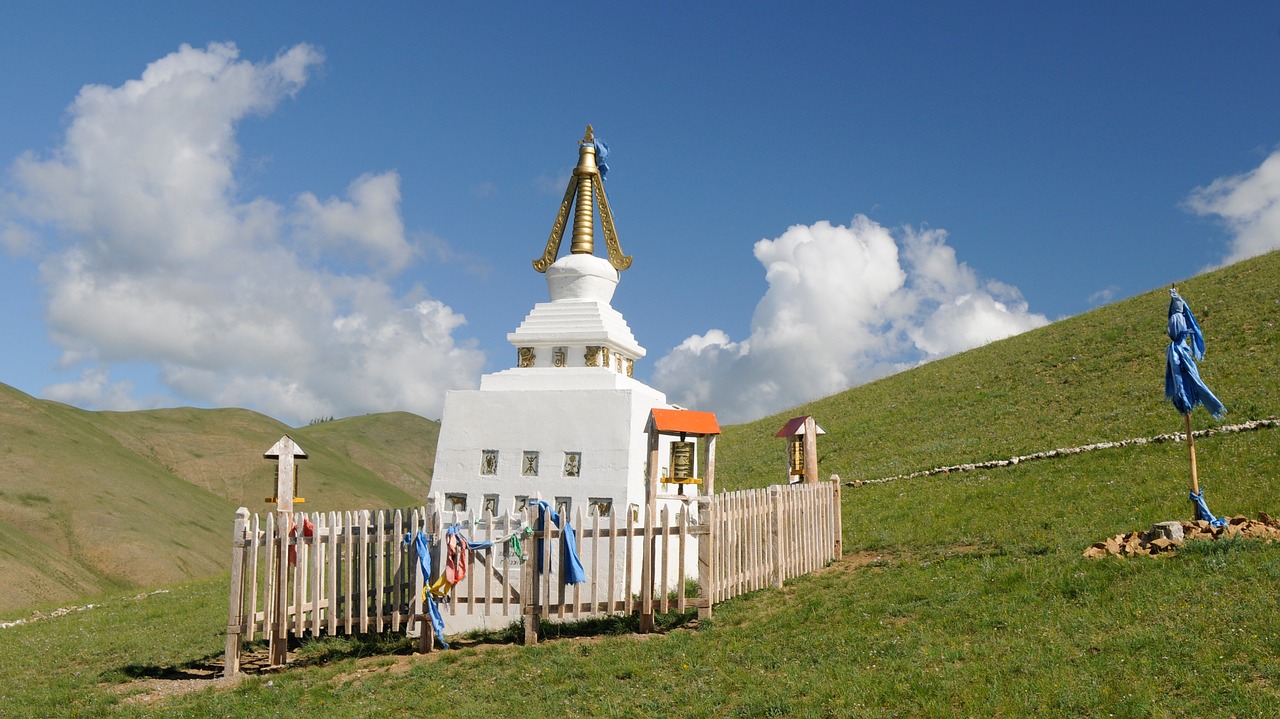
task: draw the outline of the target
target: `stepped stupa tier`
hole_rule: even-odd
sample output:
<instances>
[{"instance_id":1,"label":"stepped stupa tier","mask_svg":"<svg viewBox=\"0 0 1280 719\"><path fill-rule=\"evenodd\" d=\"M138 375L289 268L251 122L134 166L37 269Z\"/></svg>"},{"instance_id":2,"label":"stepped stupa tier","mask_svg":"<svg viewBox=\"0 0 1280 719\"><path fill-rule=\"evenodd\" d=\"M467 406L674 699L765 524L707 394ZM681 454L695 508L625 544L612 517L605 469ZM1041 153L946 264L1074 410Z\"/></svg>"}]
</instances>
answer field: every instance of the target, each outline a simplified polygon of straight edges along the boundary
<instances>
[{"instance_id":1,"label":"stepped stupa tier","mask_svg":"<svg viewBox=\"0 0 1280 719\"><path fill-rule=\"evenodd\" d=\"M620 275L606 260L587 254L571 254L551 264L546 273L551 302L537 304L515 331L506 336L517 349L517 368L482 378L482 388L501 386L515 378L531 378L545 375L548 386L561 383L578 374L584 378L597 377L601 371L633 378L635 362L647 353L638 343L622 315L609 304ZM596 371L585 374L571 372L579 369Z\"/></svg>"},{"instance_id":2,"label":"stepped stupa tier","mask_svg":"<svg viewBox=\"0 0 1280 719\"><path fill-rule=\"evenodd\" d=\"M516 350L514 367L482 376L479 390L451 391L446 396L431 486L442 507L475 516L521 510L528 499L537 496L574 518L578 516L641 516L646 498L647 424L652 408L669 408L664 394L634 378L635 364L646 355L620 312L610 306L622 272L633 262L622 252L603 185L605 147L589 128L578 146L578 159L542 255L532 265L546 275L549 301L537 303L508 338ZM597 207L608 257L594 255ZM572 228L570 254L558 257L565 229Z\"/></svg>"}]
</instances>

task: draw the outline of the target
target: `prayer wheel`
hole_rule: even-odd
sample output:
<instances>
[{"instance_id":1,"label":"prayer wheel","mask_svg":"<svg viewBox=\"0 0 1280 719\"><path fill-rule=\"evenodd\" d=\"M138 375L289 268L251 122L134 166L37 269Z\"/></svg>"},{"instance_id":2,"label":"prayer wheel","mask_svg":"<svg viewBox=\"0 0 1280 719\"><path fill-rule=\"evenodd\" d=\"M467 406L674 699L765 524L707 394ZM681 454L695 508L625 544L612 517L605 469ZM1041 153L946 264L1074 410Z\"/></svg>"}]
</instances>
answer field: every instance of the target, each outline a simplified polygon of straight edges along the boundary
<instances>
[{"instance_id":1,"label":"prayer wheel","mask_svg":"<svg viewBox=\"0 0 1280 719\"><path fill-rule=\"evenodd\" d=\"M805 472L804 468L805 464L804 444L802 435L791 436L789 443L790 475L804 477Z\"/></svg>"},{"instance_id":2,"label":"prayer wheel","mask_svg":"<svg viewBox=\"0 0 1280 719\"><path fill-rule=\"evenodd\" d=\"M688 441L676 441L671 443L670 452L670 480L675 483L689 483L695 479L694 470L694 457L695 443Z\"/></svg>"}]
</instances>

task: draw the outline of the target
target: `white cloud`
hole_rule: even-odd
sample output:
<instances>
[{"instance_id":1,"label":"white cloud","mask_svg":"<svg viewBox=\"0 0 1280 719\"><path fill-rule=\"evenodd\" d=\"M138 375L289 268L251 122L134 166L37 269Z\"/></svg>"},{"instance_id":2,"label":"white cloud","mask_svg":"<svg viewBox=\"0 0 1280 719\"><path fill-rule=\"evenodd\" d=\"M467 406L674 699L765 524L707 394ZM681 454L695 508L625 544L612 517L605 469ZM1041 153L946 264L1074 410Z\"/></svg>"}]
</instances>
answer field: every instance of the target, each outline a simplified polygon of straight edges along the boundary
<instances>
[{"instance_id":1,"label":"white cloud","mask_svg":"<svg viewBox=\"0 0 1280 719\"><path fill-rule=\"evenodd\" d=\"M1104 305L1113 301L1120 289L1119 286L1113 284L1108 286L1089 295L1087 299L1088 304L1092 306Z\"/></svg>"},{"instance_id":2,"label":"white cloud","mask_svg":"<svg viewBox=\"0 0 1280 719\"><path fill-rule=\"evenodd\" d=\"M133 384L127 380L111 383L107 369L95 367L83 370L79 381L57 384L44 388L43 394L47 399L78 406L92 406L107 410L126 411L140 409L142 405L132 396Z\"/></svg>"},{"instance_id":3,"label":"white cloud","mask_svg":"<svg viewBox=\"0 0 1280 719\"><path fill-rule=\"evenodd\" d=\"M899 240L886 228L859 214L847 228L822 221L810 226L796 225L776 239L756 242L754 254L764 267L768 288L753 313L750 338L737 343L718 328L689 338L656 363L654 382L677 404L714 410L727 422L746 421L840 391L914 365L971 348L1047 324L1045 316L1032 313L1016 288L996 281L983 281L970 267L958 261L943 231L903 229Z\"/></svg>"},{"instance_id":4,"label":"white cloud","mask_svg":"<svg viewBox=\"0 0 1280 719\"><path fill-rule=\"evenodd\" d=\"M1220 216L1234 235L1222 264L1228 264L1280 248L1280 149L1267 157L1258 168L1239 175L1217 179L1207 186L1194 189L1185 202L1191 211L1203 216L1214 215Z\"/></svg>"},{"instance_id":5,"label":"white cloud","mask_svg":"<svg viewBox=\"0 0 1280 719\"><path fill-rule=\"evenodd\" d=\"M352 182L348 190L351 201L330 198L322 203L310 192L302 193L297 200L298 210L293 220L306 235L320 241L333 250L351 249L355 258L378 259L391 271L400 271L414 258L415 251L406 239L403 223L399 215L400 191L398 174L391 172L378 175L363 175Z\"/></svg>"},{"instance_id":6,"label":"white cloud","mask_svg":"<svg viewBox=\"0 0 1280 719\"><path fill-rule=\"evenodd\" d=\"M550 195L559 196L563 194L572 176L571 173L564 173L554 177L546 173L542 173L535 178L533 182L535 189L539 192Z\"/></svg>"},{"instance_id":7,"label":"white cloud","mask_svg":"<svg viewBox=\"0 0 1280 719\"><path fill-rule=\"evenodd\" d=\"M302 191L290 211L268 198L240 199L237 190L237 123L250 114L265 114L302 87L323 56L311 46L297 45L264 64L240 60L234 44L212 44L202 50L187 46L149 65L140 78L117 87L85 86L71 106L65 141L46 158L27 154L13 162L13 185L0 208L5 244L13 248L38 246L49 300L46 316L53 340L63 349L62 366L83 368L82 381L48 388L45 393L92 407L119 406L132 391L128 383L109 384L106 369L118 362L154 363L168 387L187 401L255 408L287 421L397 409L438 417L446 388L474 386L484 359L471 343L458 345L452 335L466 320L420 290L397 296L384 277L406 269L421 255L404 231L398 173L364 174L351 182L345 197L324 199Z\"/></svg>"}]
</instances>

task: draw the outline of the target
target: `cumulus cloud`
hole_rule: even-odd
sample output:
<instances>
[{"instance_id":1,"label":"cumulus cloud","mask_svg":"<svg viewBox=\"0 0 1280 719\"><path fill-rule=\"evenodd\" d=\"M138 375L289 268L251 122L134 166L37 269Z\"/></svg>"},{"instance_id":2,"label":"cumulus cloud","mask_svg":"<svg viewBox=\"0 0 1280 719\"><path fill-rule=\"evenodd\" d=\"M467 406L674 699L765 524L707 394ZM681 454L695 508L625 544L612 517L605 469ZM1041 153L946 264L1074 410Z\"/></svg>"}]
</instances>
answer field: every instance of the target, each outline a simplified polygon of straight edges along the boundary
<instances>
[{"instance_id":1,"label":"cumulus cloud","mask_svg":"<svg viewBox=\"0 0 1280 719\"><path fill-rule=\"evenodd\" d=\"M1272 251L1280 248L1280 149L1269 155L1258 168L1242 174L1218 179L1206 186L1194 189L1185 202L1190 211L1203 216L1217 215L1234 235L1222 264L1228 264Z\"/></svg>"},{"instance_id":2,"label":"cumulus cloud","mask_svg":"<svg viewBox=\"0 0 1280 719\"><path fill-rule=\"evenodd\" d=\"M77 406L92 406L107 410L128 411L143 408L138 400L132 396L134 388L133 383L126 380L111 383L108 372L104 369L95 367L83 370L78 381L56 384L46 388L43 393L46 398Z\"/></svg>"},{"instance_id":3,"label":"cumulus cloud","mask_svg":"<svg viewBox=\"0 0 1280 719\"><path fill-rule=\"evenodd\" d=\"M1031 313L1017 288L994 280L984 280L957 258L941 230L903 228L897 238L890 230L859 214L847 228L826 222L793 226L778 238L758 241L753 252L764 268L768 288L754 310L749 338L736 342L718 328L690 337L656 363L654 381L677 404L714 410L729 422L748 421L919 364L1047 324L1045 316Z\"/></svg>"},{"instance_id":4,"label":"cumulus cloud","mask_svg":"<svg viewBox=\"0 0 1280 719\"><path fill-rule=\"evenodd\" d=\"M332 197L321 203L311 192L303 192L297 200L298 209L294 220L307 237L316 239L331 251L350 250L353 257L378 261L391 271L400 271L414 258L415 250L406 239L404 226L399 214L400 192L399 176L395 173L386 173L379 175L363 175L351 183L348 189L349 201Z\"/></svg>"},{"instance_id":5,"label":"cumulus cloud","mask_svg":"<svg viewBox=\"0 0 1280 719\"><path fill-rule=\"evenodd\" d=\"M301 89L323 56L303 43L262 64L241 60L234 44L212 44L202 50L187 46L150 64L139 78L117 87L85 86L71 105L65 141L45 157L28 153L13 162L11 188L0 197L0 232L6 245L38 254L48 298L46 318L64 368L82 370L82 380L47 388L44 394L87 406L122 408L130 403L130 384L109 382L109 367L118 362L154 363L162 380L183 401L255 408L287 421L397 409L438 417L446 388L474 386L484 359L475 346L452 339L465 319L420 289L397 295L387 279L409 267L421 254L406 235L400 212L400 179L395 172L362 175L351 182L344 197L319 198L304 190L289 207L265 197L241 198L237 187L236 123L252 114L264 115Z\"/></svg>"},{"instance_id":6,"label":"cumulus cloud","mask_svg":"<svg viewBox=\"0 0 1280 719\"><path fill-rule=\"evenodd\" d=\"M1108 286L1089 295L1087 299L1088 304L1092 306L1103 305L1112 302L1121 288L1116 285L1108 285Z\"/></svg>"}]
</instances>

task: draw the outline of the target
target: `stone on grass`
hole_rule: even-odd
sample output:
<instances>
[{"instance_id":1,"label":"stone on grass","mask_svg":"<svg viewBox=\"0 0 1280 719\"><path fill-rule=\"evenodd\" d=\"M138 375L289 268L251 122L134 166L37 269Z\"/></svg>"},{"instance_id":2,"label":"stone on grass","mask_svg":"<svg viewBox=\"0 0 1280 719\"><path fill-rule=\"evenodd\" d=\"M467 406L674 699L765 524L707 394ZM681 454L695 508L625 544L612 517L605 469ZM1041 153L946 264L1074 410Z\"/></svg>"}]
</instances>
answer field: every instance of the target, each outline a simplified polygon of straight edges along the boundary
<instances>
[{"instance_id":1,"label":"stone on grass","mask_svg":"<svg viewBox=\"0 0 1280 719\"><path fill-rule=\"evenodd\" d=\"M1163 537L1175 542L1180 542L1184 540L1184 533L1182 523L1177 521L1167 521L1155 524L1153 530Z\"/></svg>"}]
</instances>

